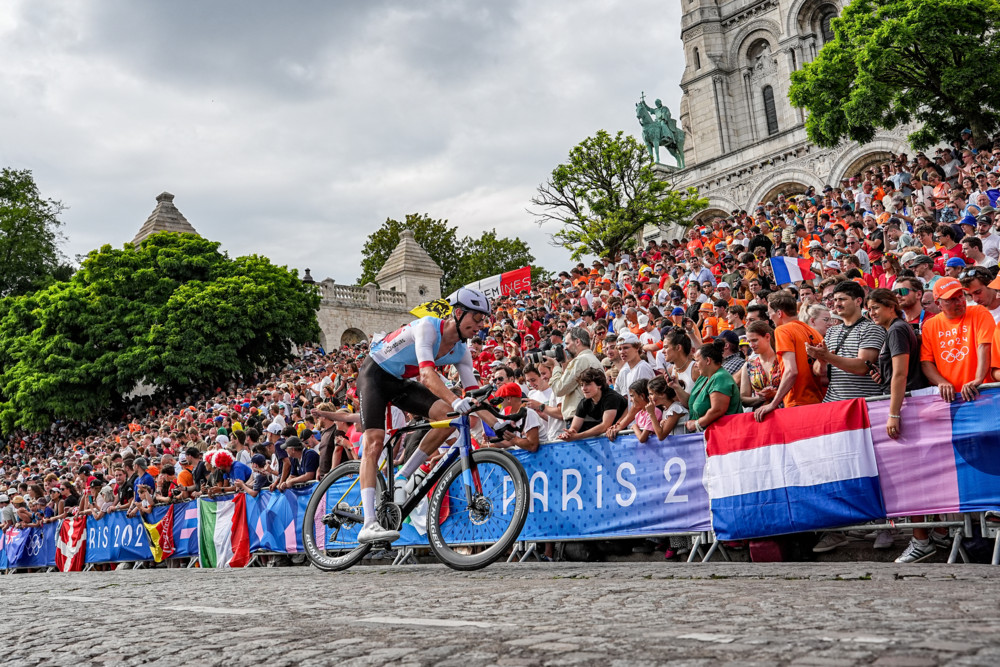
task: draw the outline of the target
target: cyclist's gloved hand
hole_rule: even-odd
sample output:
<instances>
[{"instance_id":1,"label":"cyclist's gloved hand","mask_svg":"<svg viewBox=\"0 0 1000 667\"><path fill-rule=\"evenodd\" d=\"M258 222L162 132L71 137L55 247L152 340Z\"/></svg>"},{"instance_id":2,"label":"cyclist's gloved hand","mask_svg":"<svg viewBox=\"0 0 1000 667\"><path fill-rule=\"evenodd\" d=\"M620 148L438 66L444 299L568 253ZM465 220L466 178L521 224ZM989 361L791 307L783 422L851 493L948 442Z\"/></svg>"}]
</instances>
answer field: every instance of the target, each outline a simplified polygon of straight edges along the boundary
<instances>
[{"instance_id":1,"label":"cyclist's gloved hand","mask_svg":"<svg viewBox=\"0 0 1000 667\"><path fill-rule=\"evenodd\" d=\"M453 411L461 414L465 414L471 411L472 407L472 401L468 398L456 398L451 405Z\"/></svg>"}]
</instances>

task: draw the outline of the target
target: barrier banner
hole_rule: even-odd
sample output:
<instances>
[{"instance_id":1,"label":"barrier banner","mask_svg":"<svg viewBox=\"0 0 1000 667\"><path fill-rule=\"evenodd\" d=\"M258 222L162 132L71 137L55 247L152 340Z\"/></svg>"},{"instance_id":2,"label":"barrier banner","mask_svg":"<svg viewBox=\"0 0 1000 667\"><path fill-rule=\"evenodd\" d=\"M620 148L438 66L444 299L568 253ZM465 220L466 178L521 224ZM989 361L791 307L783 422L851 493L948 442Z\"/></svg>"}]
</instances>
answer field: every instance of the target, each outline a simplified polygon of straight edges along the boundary
<instances>
[{"instance_id":1,"label":"barrier banner","mask_svg":"<svg viewBox=\"0 0 1000 667\"><path fill-rule=\"evenodd\" d=\"M124 511L108 513L99 519L90 518L87 524L86 560L87 564L144 561L153 560L147 532L139 516L129 518ZM163 508L154 508L153 517L158 511L160 515L156 520L160 520L167 509Z\"/></svg>"},{"instance_id":2,"label":"barrier banner","mask_svg":"<svg viewBox=\"0 0 1000 667\"><path fill-rule=\"evenodd\" d=\"M311 484L307 487L290 489L283 492L261 491L256 498L247 496L247 516L250 535L250 551L263 550L284 553L300 553L304 550L301 537L301 529L305 514L306 506L316 484Z\"/></svg>"},{"instance_id":3,"label":"barrier banner","mask_svg":"<svg viewBox=\"0 0 1000 667\"><path fill-rule=\"evenodd\" d=\"M525 540L566 540L601 537L630 537L711 530L708 495L702 480L705 463L705 448L702 434L695 433L669 437L661 442L653 436L641 445L633 435L619 437L613 443L604 438L544 444L534 453L510 449L524 466L529 479L530 512L521 537ZM504 505L512 500L512 492L504 488Z\"/></svg>"},{"instance_id":4,"label":"barrier banner","mask_svg":"<svg viewBox=\"0 0 1000 667\"><path fill-rule=\"evenodd\" d=\"M60 523L50 523L39 527L35 527L19 529L15 528L10 529L5 533L3 554L0 558L0 569L7 568L43 568L55 565L56 542Z\"/></svg>"},{"instance_id":5,"label":"barrier banner","mask_svg":"<svg viewBox=\"0 0 1000 667\"><path fill-rule=\"evenodd\" d=\"M888 437L885 428L889 407L889 401L870 403L869 408L875 450L888 516L906 516L943 513L983 511L1000 508L1000 388L987 388L973 401L967 402L958 397L950 405L935 395L906 397L901 412L901 435L896 441Z\"/></svg>"},{"instance_id":6,"label":"barrier banner","mask_svg":"<svg viewBox=\"0 0 1000 667\"><path fill-rule=\"evenodd\" d=\"M524 467L529 480L529 514L520 538L524 541L556 541L589 538L618 538L707 531L711 529L708 496L702 479L705 462L704 439L700 433L669 437L662 441L651 438L641 445L633 435L619 437L613 443L604 438L542 444L536 453L510 449ZM480 472L484 490L490 497L502 499L502 512L510 511L514 498L510 477L497 478ZM461 512L453 512L441 525L444 537L461 543L468 518ZM409 522L403 524L397 546L427 545L427 539ZM343 497L349 485L345 482L330 489L326 495L320 514ZM340 529L338 545L345 547L354 544L358 527ZM355 487L343 501L353 506L359 504L358 491Z\"/></svg>"},{"instance_id":7,"label":"barrier banner","mask_svg":"<svg viewBox=\"0 0 1000 667\"><path fill-rule=\"evenodd\" d=\"M173 541L174 551L172 557L176 558L197 556L199 547L198 540L198 512L197 501L191 500L185 502L174 504L173 533ZM150 515L154 518L146 520L155 523L162 519L162 514L166 512L167 507L156 507Z\"/></svg>"}]
</instances>

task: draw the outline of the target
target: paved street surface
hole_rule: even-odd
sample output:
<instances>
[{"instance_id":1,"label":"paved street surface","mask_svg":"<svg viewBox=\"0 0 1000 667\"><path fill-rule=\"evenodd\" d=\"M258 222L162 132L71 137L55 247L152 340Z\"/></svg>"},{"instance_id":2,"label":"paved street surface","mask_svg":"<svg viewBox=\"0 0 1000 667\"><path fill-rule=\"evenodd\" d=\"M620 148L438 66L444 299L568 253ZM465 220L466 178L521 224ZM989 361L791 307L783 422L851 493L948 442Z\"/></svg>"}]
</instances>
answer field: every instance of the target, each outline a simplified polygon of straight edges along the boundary
<instances>
[{"instance_id":1,"label":"paved street surface","mask_svg":"<svg viewBox=\"0 0 1000 667\"><path fill-rule=\"evenodd\" d=\"M456 573L442 566L358 567L346 573L326 574L304 567L231 571L155 570L73 574L1 576L0 659L5 667L36 665L445 665L636 665L875 665L879 666L1000 665L1000 567L934 565L901 566L871 563L690 565L669 563L496 565L476 573Z\"/></svg>"}]
</instances>

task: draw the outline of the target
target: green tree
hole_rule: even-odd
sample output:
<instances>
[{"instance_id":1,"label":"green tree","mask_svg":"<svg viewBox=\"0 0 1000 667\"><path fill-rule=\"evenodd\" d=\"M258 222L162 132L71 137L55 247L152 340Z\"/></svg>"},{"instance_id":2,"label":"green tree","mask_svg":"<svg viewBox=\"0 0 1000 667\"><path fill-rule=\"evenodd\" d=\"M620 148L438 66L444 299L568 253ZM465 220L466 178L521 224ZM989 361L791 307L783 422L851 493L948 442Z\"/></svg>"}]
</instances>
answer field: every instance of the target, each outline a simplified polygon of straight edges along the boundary
<instances>
[{"instance_id":1,"label":"green tree","mask_svg":"<svg viewBox=\"0 0 1000 667\"><path fill-rule=\"evenodd\" d=\"M416 242L421 246L443 271L441 282L443 294L446 286L454 283L460 271L460 254L461 244L455 227L449 226L447 220L435 220L424 214L407 214L403 222L388 218L379 229L369 235L362 249L361 275L358 280L358 284L377 283L376 276L398 244L401 232L405 229L412 231Z\"/></svg>"},{"instance_id":2,"label":"green tree","mask_svg":"<svg viewBox=\"0 0 1000 667\"><path fill-rule=\"evenodd\" d=\"M466 237L462 241L460 253L461 257L460 272L457 280L442 293L449 294L457 288L490 276L532 265L535 259L528 246L523 240L499 237L494 229L476 238ZM533 280L536 275L533 267Z\"/></svg>"},{"instance_id":3,"label":"green tree","mask_svg":"<svg viewBox=\"0 0 1000 667\"><path fill-rule=\"evenodd\" d=\"M806 126L808 137L819 146L831 147L846 139L866 144L879 129L890 129L915 120L921 127L907 137L914 148L922 150L948 137L957 137L963 128L971 128L975 142L981 142L1000 125L1000 35L1000 0L853 0L832 23L835 38L823 46L815 60L793 74L789 95L792 105L809 110Z\"/></svg>"},{"instance_id":4,"label":"green tree","mask_svg":"<svg viewBox=\"0 0 1000 667\"><path fill-rule=\"evenodd\" d=\"M51 281L53 274L59 273L58 277L66 276L67 268L57 246L62 238L59 229L63 223L57 218L65 208L60 202L42 197L30 171L5 168L0 173L0 297L27 293Z\"/></svg>"},{"instance_id":5,"label":"green tree","mask_svg":"<svg viewBox=\"0 0 1000 667\"><path fill-rule=\"evenodd\" d=\"M0 428L7 431L17 426L37 431L58 418L86 419L101 413L143 381L162 387L216 382L280 363L291 356L292 345L319 339L316 311L320 298L314 288L303 284L294 271L272 265L266 258L254 256L232 259L218 250L218 244L194 235L162 233L147 238L138 249L127 243L121 250L106 246L89 254L73 278L25 295L0 300Z\"/></svg>"},{"instance_id":6,"label":"green tree","mask_svg":"<svg viewBox=\"0 0 1000 667\"><path fill-rule=\"evenodd\" d=\"M547 181L539 186L530 202L541 209L535 214L539 223L555 222L563 227L552 235L554 244L570 250L574 260L590 253L603 257L611 257L635 244L638 233L648 224L666 226L673 224L687 226L695 214L707 206L708 200L700 197L693 187L680 193L656 175L646 148L633 137L620 132L613 137L601 129L594 137L587 138L570 151L569 161L556 167Z\"/></svg>"},{"instance_id":7,"label":"green tree","mask_svg":"<svg viewBox=\"0 0 1000 667\"><path fill-rule=\"evenodd\" d=\"M398 246L401 231L408 228L413 232L415 240L442 269L441 291L445 296L462 286L486 277L532 264L534 257L525 241L498 236L495 229L475 238L466 236L459 239L457 227L449 226L447 220L435 220L426 215L408 214L403 222L389 219L377 230L370 235L362 249L362 274L357 284L377 283L376 277L391 253ZM532 275L545 270L533 267Z\"/></svg>"}]
</instances>

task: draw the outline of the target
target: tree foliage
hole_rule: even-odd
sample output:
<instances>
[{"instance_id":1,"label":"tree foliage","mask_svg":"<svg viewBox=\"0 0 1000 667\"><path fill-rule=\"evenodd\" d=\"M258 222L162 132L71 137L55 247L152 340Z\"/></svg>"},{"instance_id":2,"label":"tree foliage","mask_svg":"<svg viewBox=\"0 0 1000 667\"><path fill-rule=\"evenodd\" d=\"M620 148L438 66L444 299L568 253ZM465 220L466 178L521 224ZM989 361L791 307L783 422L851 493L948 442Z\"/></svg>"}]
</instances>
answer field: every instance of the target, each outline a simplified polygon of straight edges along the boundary
<instances>
[{"instance_id":1,"label":"tree foliage","mask_svg":"<svg viewBox=\"0 0 1000 667\"><path fill-rule=\"evenodd\" d=\"M62 224L58 217L65 207L59 202L51 199L43 199L30 171L5 168L0 172L0 297L27 293L53 281L53 276L66 277L70 271L59 251L58 245L62 238L59 230Z\"/></svg>"},{"instance_id":2,"label":"tree foliage","mask_svg":"<svg viewBox=\"0 0 1000 667\"><path fill-rule=\"evenodd\" d=\"M806 127L809 138L820 146L833 147L843 139L866 143L879 131L914 121L922 126L908 137L913 148L924 149L948 137L957 137L963 128L972 129L974 141L981 142L1000 125L1000 35L996 29L1000 22L1000 0L853 0L832 23L835 38L823 46L815 60L793 74L789 97L792 104L809 110Z\"/></svg>"},{"instance_id":3,"label":"tree foliage","mask_svg":"<svg viewBox=\"0 0 1000 667\"><path fill-rule=\"evenodd\" d=\"M442 294L447 295L462 286L486 277L532 264L534 257L525 241L498 236L495 228L477 237L459 237L457 227L449 226L447 220L435 220L426 215L408 214L403 222L388 218L379 229L370 234L362 250L362 274L357 284L377 283L376 276L398 244L402 230L408 229L413 232L415 240L442 269L441 288Z\"/></svg>"},{"instance_id":4,"label":"tree foliage","mask_svg":"<svg viewBox=\"0 0 1000 667\"><path fill-rule=\"evenodd\" d=\"M531 202L542 210L535 213L539 223L554 222L563 227L552 235L554 243L571 251L574 260L588 253L603 257L611 257L633 246L640 231L648 224L660 226L678 225L687 226L695 214L707 206L707 199L699 197L694 187L681 192L674 190L668 182L658 177L645 147L632 136L619 132L613 137L601 129L594 137L588 137L570 151L568 162L555 167L549 180L539 186Z\"/></svg>"},{"instance_id":5,"label":"tree foliage","mask_svg":"<svg viewBox=\"0 0 1000 667\"><path fill-rule=\"evenodd\" d=\"M138 249L127 243L121 250L108 245L90 253L77 273L67 282L61 282L29 294L0 300L0 427L8 431L16 426L38 431L57 418L88 419L109 408L115 400L131 392L141 380L162 387L214 382L276 364L291 356L292 345L317 340L320 333L315 314L321 300L314 288L302 284L294 271L272 265L265 257L253 256L232 259L218 250L219 244L194 235L162 233L147 238Z\"/></svg>"}]
</instances>

